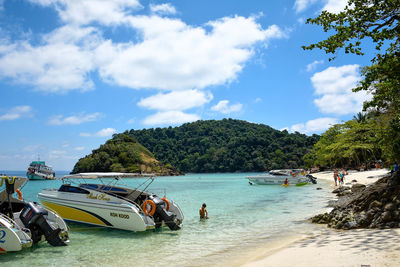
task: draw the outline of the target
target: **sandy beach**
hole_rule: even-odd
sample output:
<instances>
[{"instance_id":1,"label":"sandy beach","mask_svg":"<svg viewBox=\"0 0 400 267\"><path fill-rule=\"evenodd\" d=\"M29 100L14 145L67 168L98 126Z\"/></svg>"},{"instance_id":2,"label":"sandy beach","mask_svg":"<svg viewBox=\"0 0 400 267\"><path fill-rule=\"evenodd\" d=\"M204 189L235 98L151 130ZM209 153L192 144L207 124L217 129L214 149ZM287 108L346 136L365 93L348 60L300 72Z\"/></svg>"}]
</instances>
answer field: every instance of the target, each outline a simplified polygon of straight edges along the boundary
<instances>
[{"instance_id":1,"label":"sandy beach","mask_svg":"<svg viewBox=\"0 0 400 267\"><path fill-rule=\"evenodd\" d=\"M400 229L376 229L336 230L328 228L324 225L315 225L315 229L314 233L304 234L291 242L287 240L281 242L273 247L270 245L246 255L246 263L238 265L247 267L254 266L366 266L398 266L400 257ZM345 184L350 185L355 182L367 185L373 183L389 172L386 168L376 170L366 171L360 172L351 170L345 178ZM312 174L317 178L332 181L330 188L322 188L326 190L335 188L333 177L333 172L329 171Z\"/></svg>"}]
</instances>

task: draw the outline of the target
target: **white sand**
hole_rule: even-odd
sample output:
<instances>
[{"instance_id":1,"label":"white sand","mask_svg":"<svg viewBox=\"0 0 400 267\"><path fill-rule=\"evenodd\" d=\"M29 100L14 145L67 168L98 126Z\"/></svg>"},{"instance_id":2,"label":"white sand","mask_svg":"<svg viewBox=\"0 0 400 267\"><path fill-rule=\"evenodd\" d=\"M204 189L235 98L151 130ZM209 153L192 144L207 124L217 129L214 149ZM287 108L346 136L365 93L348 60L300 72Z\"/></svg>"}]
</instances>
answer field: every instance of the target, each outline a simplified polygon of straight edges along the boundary
<instances>
[{"instance_id":1,"label":"white sand","mask_svg":"<svg viewBox=\"0 0 400 267\"><path fill-rule=\"evenodd\" d=\"M262 266L302 266L306 267L317 266L393 266L400 266L400 229L371 230L367 229L344 231L338 231L328 229L322 234L297 241L273 254L262 259L250 262L242 266L248 267L251 266L255 267Z\"/></svg>"},{"instance_id":2,"label":"white sand","mask_svg":"<svg viewBox=\"0 0 400 267\"><path fill-rule=\"evenodd\" d=\"M375 182L390 172L389 171L388 169L373 169L375 170L365 171L358 171L350 170L348 171L348 175L345 175L345 185L350 185L354 183L359 183L367 185ZM320 172L311 174L316 177L317 177L317 180L322 179L330 181L334 184L333 173L333 171L328 171L324 172ZM352 182L353 180L358 181L356 182Z\"/></svg>"},{"instance_id":3,"label":"white sand","mask_svg":"<svg viewBox=\"0 0 400 267\"><path fill-rule=\"evenodd\" d=\"M276 244L274 250L267 244L264 250L260 249L257 253L243 255L246 263L238 265L247 267L270 266L305 266L309 267L314 266L368 266L372 267L381 266L400 266L400 229L387 229L383 230L373 229L364 229L341 231L323 227L316 225L315 228L321 227L319 232L300 237L295 241L288 244L287 241L280 244ZM352 171L345 177L345 183L349 183L353 180L366 185L373 183L389 172L387 169L376 170L360 172ZM319 179L325 179L331 181L331 187L334 188L333 172L320 172L313 175Z\"/></svg>"}]
</instances>

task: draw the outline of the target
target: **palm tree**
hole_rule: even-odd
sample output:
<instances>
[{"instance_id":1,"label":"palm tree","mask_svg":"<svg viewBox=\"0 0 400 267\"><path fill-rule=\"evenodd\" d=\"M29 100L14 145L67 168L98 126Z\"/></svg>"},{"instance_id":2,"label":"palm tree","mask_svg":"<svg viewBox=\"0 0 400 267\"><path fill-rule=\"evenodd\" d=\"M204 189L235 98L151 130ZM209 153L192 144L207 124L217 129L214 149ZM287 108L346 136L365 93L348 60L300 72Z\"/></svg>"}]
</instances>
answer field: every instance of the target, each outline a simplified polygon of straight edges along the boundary
<instances>
[{"instance_id":1,"label":"palm tree","mask_svg":"<svg viewBox=\"0 0 400 267\"><path fill-rule=\"evenodd\" d=\"M367 115L365 113L359 112L354 116L353 115L353 120L354 120L359 123L365 123L367 118Z\"/></svg>"}]
</instances>

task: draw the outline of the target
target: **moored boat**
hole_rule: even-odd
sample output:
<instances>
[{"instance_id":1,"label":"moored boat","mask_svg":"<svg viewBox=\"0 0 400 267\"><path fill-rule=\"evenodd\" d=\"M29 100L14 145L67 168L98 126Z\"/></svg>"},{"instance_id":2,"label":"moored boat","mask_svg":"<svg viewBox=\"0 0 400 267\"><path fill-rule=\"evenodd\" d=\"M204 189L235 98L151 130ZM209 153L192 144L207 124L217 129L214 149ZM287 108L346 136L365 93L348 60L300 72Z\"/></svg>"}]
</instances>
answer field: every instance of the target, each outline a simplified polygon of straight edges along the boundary
<instances>
[{"instance_id":1,"label":"moored boat","mask_svg":"<svg viewBox=\"0 0 400 267\"><path fill-rule=\"evenodd\" d=\"M0 253L2 253L21 250L45 239L53 246L64 246L69 241L68 236L68 228L62 218L52 211L45 209L35 202L25 202L20 189L26 182L28 178L18 177L0 176ZM13 197L14 192L18 194L18 198Z\"/></svg>"},{"instance_id":2,"label":"moored boat","mask_svg":"<svg viewBox=\"0 0 400 267\"><path fill-rule=\"evenodd\" d=\"M316 180L311 180L304 170L300 169L285 169L281 170L272 170L266 173L258 175L250 176L247 177L250 183L261 185L281 185L285 184L300 185L305 185L310 181L314 183Z\"/></svg>"},{"instance_id":3,"label":"moored boat","mask_svg":"<svg viewBox=\"0 0 400 267\"><path fill-rule=\"evenodd\" d=\"M47 166L44 161L36 160L38 161L32 161L29 166L26 174L28 179L31 180L51 180L55 179L55 173L52 168L51 166Z\"/></svg>"},{"instance_id":4,"label":"moored boat","mask_svg":"<svg viewBox=\"0 0 400 267\"><path fill-rule=\"evenodd\" d=\"M63 183L59 189L44 189L37 195L44 206L56 211L66 220L80 223L132 231L143 231L154 228L158 228L164 225L168 226L171 230L176 230L180 229L184 218L181 210L175 202L164 197L160 197L152 193L145 191L154 180L154 177L147 177L145 181L136 188L131 189L120 185L124 178L133 178L138 176L137 174L121 173L79 173L81 174L67 175L62 178Z\"/></svg>"}]
</instances>

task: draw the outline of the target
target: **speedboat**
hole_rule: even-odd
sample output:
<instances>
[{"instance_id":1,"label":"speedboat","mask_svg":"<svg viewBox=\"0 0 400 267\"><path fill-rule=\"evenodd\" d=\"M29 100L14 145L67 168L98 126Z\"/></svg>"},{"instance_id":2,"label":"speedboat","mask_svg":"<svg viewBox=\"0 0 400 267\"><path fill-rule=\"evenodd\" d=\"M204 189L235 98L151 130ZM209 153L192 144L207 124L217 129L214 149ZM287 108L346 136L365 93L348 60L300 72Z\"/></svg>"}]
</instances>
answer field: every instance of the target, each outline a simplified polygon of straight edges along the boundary
<instances>
[{"instance_id":1,"label":"speedboat","mask_svg":"<svg viewBox=\"0 0 400 267\"><path fill-rule=\"evenodd\" d=\"M55 179L55 173L53 170L51 166L47 166L44 161L40 161L40 159L36 160L38 161L32 161L29 166L26 174L28 179L33 180L51 180Z\"/></svg>"},{"instance_id":2,"label":"speedboat","mask_svg":"<svg viewBox=\"0 0 400 267\"><path fill-rule=\"evenodd\" d=\"M134 189L123 186L124 178L138 178L138 174L128 173L79 173L62 177L63 184L57 189L44 189L37 195L44 206L55 211L62 216L65 220L75 222L98 226L121 229L131 231L144 231L149 229L158 228L164 225L168 226L172 230L176 230L180 229L184 218L181 210L175 202L164 197L160 197L155 194L145 191L154 180L153 176L146 177L145 181L140 184Z\"/></svg>"},{"instance_id":3,"label":"speedboat","mask_svg":"<svg viewBox=\"0 0 400 267\"><path fill-rule=\"evenodd\" d=\"M0 206L0 253L2 253L21 250L45 239L49 243L53 246L64 246L69 242L68 235L68 227L62 218L52 211L45 209L36 202L25 202L20 188L26 183L28 179L23 177L16 177L0 176ZM12 195L18 193L18 199Z\"/></svg>"},{"instance_id":4,"label":"speedboat","mask_svg":"<svg viewBox=\"0 0 400 267\"><path fill-rule=\"evenodd\" d=\"M316 183L315 178L309 175L307 175L305 171L301 169L283 169L281 170L272 170L266 173L258 175L250 176L246 177L248 178L250 185L254 183L260 185L289 185L291 184L300 186L308 183L309 182Z\"/></svg>"}]
</instances>

